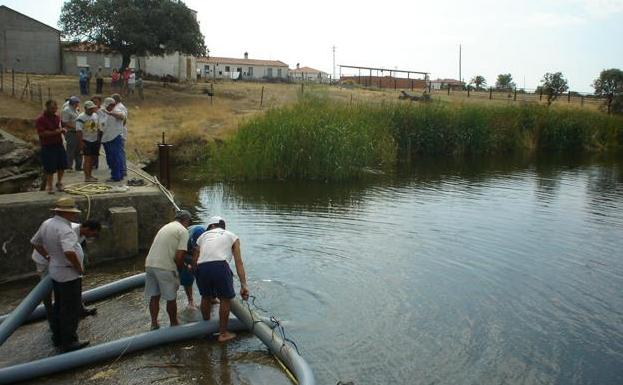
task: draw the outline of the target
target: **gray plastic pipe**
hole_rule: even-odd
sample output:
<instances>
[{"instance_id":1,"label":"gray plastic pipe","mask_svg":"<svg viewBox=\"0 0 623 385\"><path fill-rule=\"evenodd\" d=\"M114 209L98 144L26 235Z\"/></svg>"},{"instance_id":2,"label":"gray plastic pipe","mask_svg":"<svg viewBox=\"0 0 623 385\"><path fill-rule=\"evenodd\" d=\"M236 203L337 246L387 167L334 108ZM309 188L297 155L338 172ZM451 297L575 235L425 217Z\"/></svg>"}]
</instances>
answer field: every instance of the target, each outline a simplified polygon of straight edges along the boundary
<instances>
[{"instance_id":1,"label":"gray plastic pipe","mask_svg":"<svg viewBox=\"0 0 623 385\"><path fill-rule=\"evenodd\" d=\"M14 311L9 314L4 322L0 326L0 345L2 345L17 328L24 322L37 306L49 293L52 289L52 279L48 276L39 282L35 287L17 307Z\"/></svg>"},{"instance_id":2,"label":"gray plastic pipe","mask_svg":"<svg viewBox=\"0 0 623 385\"><path fill-rule=\"evenodd\" d=\"M315 381L313 373L310 367L307 363L290 344L287 344L279 335L263 322L258 322L262 319L246 305L238 299L231 300L231 310L234 315L254 334L269 348L271 352L279 358L288 368L294 375L298 381L299 385L315 385Z\"/></svg>"},{"instance_id":3,"label":"gray plastic pipe","mask_svg":"<svg viewBox=\"0 0 623 385\"><path fill-rule=\"evenodd\" d=\"M141 273L110 283L106 284L96 288L83 292L82 297L83 302L90 303L98 301L122 292L130 290L144 285L145 281L145 273ZM46 317L46 311L44 305L38 305L22 323L35 321ZM0 323L3 323L6 319L14 313L12 313L0 316ZM50 291L51 289L51 282L50 284Z\"/></svg>"},{"instance_id":4,"label":"gray plastic pipe","mask_svg":"<svg viewBox=\"0 0 623 385\"><path fill-rule=\"evenodd\" d=\"M6 384L33 379L109 359L114 359L120 356L160 345L199 337L218 332L218 320L209 320L173 327L167 327L91 347L30 362L0 369L0 384ZM234 331L246 330L247 326L235 318L229 320L228 329Z\"/></svg>"}]
</instances>

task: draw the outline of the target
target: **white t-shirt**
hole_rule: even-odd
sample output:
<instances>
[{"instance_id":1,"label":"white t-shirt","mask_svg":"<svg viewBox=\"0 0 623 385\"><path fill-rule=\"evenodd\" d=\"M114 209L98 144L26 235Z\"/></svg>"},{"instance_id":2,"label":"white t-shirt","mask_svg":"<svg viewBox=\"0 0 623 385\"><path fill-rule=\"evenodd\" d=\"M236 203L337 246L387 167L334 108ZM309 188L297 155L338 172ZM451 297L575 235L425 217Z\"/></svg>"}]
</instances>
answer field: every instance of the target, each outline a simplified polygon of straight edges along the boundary
<instances>
[{"instance_id":1,"label":"white t-shirt","mask_svg":"<svg viewBox=\"0 0 623 385\"><path fill-rule=\"evenodd\" d=\"M104 121L101 125L103 133L101 141L105 143L112 141L120 135L123 135L124 129L124 119L117 119L116 117L106 114L106 117ZM113 110L115 112L119 112L114 109Z\"/></svg>"},{"instance_id":2,"label":"white t-shirt","mask_svg":"<svg viewBox=\"0 0 623 385\"><path fill-rule=\"evenodd\" d=\"M75 123L76 120L79 114L79 111L68 103L64 105L60 116L63 123ZM72 127L67 129L72 130Z\"/></svg>"},{"instance_id":3,"label":"white t-shirt","mask_svg":"<svg viewBox=\"0 0 623 385\"><path fill-rule=\"evenodd\" d=\"M161 228L156 235L146 258L145 266L157 268L169 271L177 271L177 267L175 263L175 255L178 250L186 251L189 237L187 229L178 221L173 221Z\"/></svg>"},{"instance_id":4,"label":"white t-shirt","mask_svg":"<svg viewBox=\"0 0 623 385\"><path fill-rule=\"evenodd\" d=\"M233 244L239 239L233 232L219 228L215 228L203 233L197 240L197 247L199 247L199 257L197 262L198 264L207 262L220 261L226 261L230 263L233 256L232 249Z\"/></svg>"},{"instance_id":5,"label":"white t-shirt","mask_svg":"<svg viewBox=\"0 0 623 385\"><path fill-rule=\"evenodd\" d=\"M113 109L113 112L118 112L123 113L125 117L123 121L123 130L122 135L124 139L127 139L128 132L127 125L128 115L128 111L124 104L122 103L117 103Z\"/></svg>"},{"instance_id":6,"label":"white t-shirt","mask_svg":"<svg viewBox=\"0 0 623 385\"><path fill-rule=\"evenodd\" d=\"M43 222L38 230L31 240L31 243L35 245L41 245L48 251L50 259L49 266L49 275L54 281L61 282L67 282L81 277L81 275L73 266L66 257L64 253L70 251L75 252L82 267L84 257L82 249L78 241L78 237L73 229L70 221L57 215Z\"/></svg>"},{"instance_id":7,"label":"white t-shirt","mask_svg":"<svg viewBox=\"0 0 623 385\"><path fill-rule=\"evenodd\" d=\"M80 114L76 120L76 131L82 131L83 135L83 140L90 142L97 142L98 137L98 133L99 121L98 114L94 112L90 116L85 112Z\"/></svg>"}]
</instances>

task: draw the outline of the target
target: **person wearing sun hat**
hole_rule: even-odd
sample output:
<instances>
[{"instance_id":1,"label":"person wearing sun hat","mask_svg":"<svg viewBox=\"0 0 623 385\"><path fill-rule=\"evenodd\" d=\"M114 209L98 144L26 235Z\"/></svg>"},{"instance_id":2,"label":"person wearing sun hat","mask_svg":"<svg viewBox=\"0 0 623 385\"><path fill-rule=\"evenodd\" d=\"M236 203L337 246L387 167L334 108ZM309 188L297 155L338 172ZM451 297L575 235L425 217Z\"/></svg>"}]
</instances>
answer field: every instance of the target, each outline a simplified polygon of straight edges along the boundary
<instances>
[{"instance_id":1,"label":"person wearing sun hat","mask_svg":"<svg viewBox=\"0 0 623 385\"><path fill-rule=\"evenodd\" d=\"M55 207L51 209L54 213L53 217L44 221L30 241L37 252L50 261L48 271L53 283L54 299L53 314L50 322L53 335L52 339L55 346L59 347L61 352L67 352L83 348L88 345L89 341L79 341L76 334L82 309L81 295L82 287L83 261L84 255L77 235L70 224L77 221L78 215L81 211L77 208L74 199L70 197L64 197L56 200Z\"/></svg>"},{"instance_id":2,"label":"person wearing sun hat","mask_svg":"<svg viewBox=\"0 0 623 385\"><path fill-rule=\"evenodd\" d=\"M211 315L211 306L214 298L218 298L220 302L219 309L219 332L218 341L223 342L233 339L236 335L227 330L231 301L235 296L233 285L233 275L228 263L233 259L241 285L240 294L244 300L248 299L249 294L243 262L240 250L240 241L237 235L227 230L224 219L219 216L214 216L209 219L207 229L198 239L193 254L193 266L196 272L197 283L201 296L201 311L204 320L209 320Z\"/></svg>"}]
</instances>

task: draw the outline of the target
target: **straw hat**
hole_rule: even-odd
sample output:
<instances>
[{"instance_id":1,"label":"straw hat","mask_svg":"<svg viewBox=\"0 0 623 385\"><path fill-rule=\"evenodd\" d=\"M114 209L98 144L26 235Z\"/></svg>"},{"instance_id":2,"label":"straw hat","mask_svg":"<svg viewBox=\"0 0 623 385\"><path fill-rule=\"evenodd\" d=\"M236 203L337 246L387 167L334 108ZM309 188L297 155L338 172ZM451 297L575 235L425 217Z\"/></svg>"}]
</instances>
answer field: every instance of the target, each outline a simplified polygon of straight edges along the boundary
<instances>
[{"instance_id":1,"label":"straw hat","mask_svg":"<svg viewBox=\"0 0 623 385\"><path fill-rule=\"evenodd\" d=\"M55 208L51 209L52 211L59 212L80 213L81 211L76 206L75 200L73 198L69 197L64 197L58 199L55 204L56 206Z\"/></svg>"}]
</instances>

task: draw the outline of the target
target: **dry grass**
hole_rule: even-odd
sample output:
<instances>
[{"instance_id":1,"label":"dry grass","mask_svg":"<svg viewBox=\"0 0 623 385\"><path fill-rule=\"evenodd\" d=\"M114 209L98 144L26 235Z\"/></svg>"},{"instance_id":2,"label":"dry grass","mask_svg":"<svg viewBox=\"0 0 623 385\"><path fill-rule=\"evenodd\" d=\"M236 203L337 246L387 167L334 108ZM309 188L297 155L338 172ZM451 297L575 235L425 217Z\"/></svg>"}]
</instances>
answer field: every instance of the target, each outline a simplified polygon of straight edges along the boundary
<instances>
[{"instance_id":1,"label":"dry grass","mask_svg":"<svg viewBox=\"0 0 623 385\"><path fill-rule=\"evenodd\" d=\"M205 142L228 137L236 131L242 121L275 107L292 104L298 101L301 91L301 84L284 84L233 82L224 81L215 83L213 102L206 93L212 85L205 83L187 85L175 84L164 87L160 82L145 82L145 99L141 100L136 96L126 98L123 103L129 108L129 136L127 146L128 157L134 161L144 162L153 159L156 149L155 144L160 141L164 131L168 142L185 146L194 142ZM329 87L325 85L306 85L303 92L320 94L332 100L355 104L395 102L400 90ZM79 93L77 77L61 76L27 75L36 93L41 88L43 101L50 97L60 102L68 97ZM29 92L25 93L25 102L5 95L11 94L10 77L5 74L4 81L5 96L0 94L0 117L34 119L41 110L38 94L29 102ZM452 92L449 97L444 90L433 93L433 99L453 103L482 103L509 104L514 103L497 94L492 102L488 100L488 93L473 93L469 99L465 93ZM29 129L22 124L7 128L13 133L23 138L35 135L21 131ZM16 95L20 96L26 83L26 75L18 74L16 78ZM109 86L104 84L104 97L111 93ZM593 104L585 101L585 108L598 108ZM263 104L259 107L263 87L264 91ZM415 90L413 94L420 94L423 90ZM557 103L566 104L566 98ZM570 104L579 107L579 102ZM91 86L96 87L93 79Z\"/></svg>"}]
</instances>

